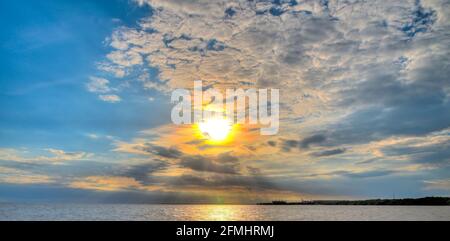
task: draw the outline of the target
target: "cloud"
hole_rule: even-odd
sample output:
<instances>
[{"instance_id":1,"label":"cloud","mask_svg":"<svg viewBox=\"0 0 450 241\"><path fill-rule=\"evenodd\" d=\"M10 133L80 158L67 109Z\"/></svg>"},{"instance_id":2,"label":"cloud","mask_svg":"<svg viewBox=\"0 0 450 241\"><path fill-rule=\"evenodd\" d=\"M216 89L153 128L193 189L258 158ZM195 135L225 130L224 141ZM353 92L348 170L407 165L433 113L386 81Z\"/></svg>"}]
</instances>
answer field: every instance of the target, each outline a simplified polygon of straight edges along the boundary
<instances>
[{"instance_id":1,"label":"cloud","mask_svg":"<svg viewBox=\"0 0 450 241\"><path fill-rule=\"evenodd\" d=\"M312 155L318 157L329 156L338 155L346 152L346 149L344 148L337 148L339 149L334 149L328 150L312 153Z\"/></svg>"},{"instance_id":2,"label":"cloud","mask_svg":"<svg viewBox=\"0 0 450 241\"><path fill-rule=\"evenodd\" d=\"M70 188L83 189L87 189L103 191L115 191L131 189L135 189L141 186L137 181L131 178L126 177L102 176L89 176L91 177L81 178L78 180L71 182L69 185Z\"/></svg>"},{"instance_id":3,"label":"cloud","mask_svg":"<svg viewBox=\"0 0 450 241\"><path fill-rule=\"evenodd\" d=\"M37 184L50 183L54 181L50 176L38 174L29 171L12 168L0 166L0 183L21 184Z\"/></svg>"},{"instance_id":4,"label":"cloud","mask_svg":"<svg viewBox=\"0 0 450 241\"><path fill-rule=\"evenodd\" d=\"M281 149L284 151L288 152L293 148L299 149L301 148L306 149L310 148L310 146L314 144L318 144L322 143L326 141L326 137L324 135L320 134L310 136L306 137L301 140L289 139L282 139ZM277 143L272 143L275 144Z\"/></svg>"},{"instance_id":5,"label":"cloud","mask_svg":"<svg viewBox=\"0 0 450 241\"><path fill-rule=\"evenodd\" d=\"M106 102L113 103L119 102L121 101L121 97L117 95L113 94L107 94L112 92L117 90L117 89L109 87L110 81L104 78L92 77L90 77L90 82L86 84L87 90L90 92L94 93L98 93L101 95L98 95L99 99Z\"/></svg>"},{"instance_id":6,"label":"cloud","mask_svg":"<svg viewBox=\"0 0 450 241\"><path fill-rule=\"evenodd\" d=\"M234 162L230 164L221 164L210 159L208 157L202 156L196 155L198 156L186 156L181 159L179 163L181 165L196 171L209 172L223 173L230 174L237 174L238 172L238 163Z\"/></svg>"},{"instance_id":7,"label":"cloud","mask_svg":"<svg viewBox=\"0 0 450 241\"><path fill-rule=\"evenodd\" d=\"M22 149L0 148L0 160L20 162L31 163L37 162L46 163L60 163L69 161L82 160L86 160L92 157L93 155L92 153L82 152L68 152L63 150L50 148L44 149L49 155L34 155L30 154L27 150Z\"/></svg>"},{"instance_id":8,"label":"cloud","mask_svg":"<svg viewBox=\"0 0 450 241\"><path fill-rule=\"evenodd\" d=\"M291 149L292 148L298 148L299 144L299 141L297 140L282 140L282 147L281 145L282 150L289 152Z\"/></svg>"},{"instance_id":9,"label":"cloud","mask_svg":"<svg viewBox=\"0 0 450 241\"><path fill-rule=\"evenodd\" d=\"M300 142L300 146L303 148L308 148L313 144L318 144L324 142L326 139L327 138L323 135L318 134L316 135L310 136L305 138Z\"/></svg>"},{"instance_id":10,"label":"cloud","mask_svg":"<svg viewBox=\"0 0 450 241\"><path fill-rule=\"evenodd\" d=\"M135 165L128 167L126 171L121 172L122 177L123 176L132 178L137 181L144 185L152 184L153 182L157 182L157 180L151 175L154 173L158 171L160 171L170 167L167 162L159 161L152 161L152 162Z\"/></svg>"},{"instance_id":11,"label":"cloud","mask_svg":"<svg viewBox=\"0 0 450 241\"><path fill-rule=\"evenodd\" d=\"M419 163L428 166L446 166L450 165L450 138L448 135L448 131L435 133L427 137L417 138L409 138L404 141L400 141L395 145L388 145L380 147L379 149L385 156L396 157L407 157L408 161L415 163Z\"/></svg>"},{"instance_id":12,"label":"cloud","mask_svg":"<svg viewBox=\"0 0 450 241\"><path fill-rule=\"evenodd\" d=\"M396 173L395 171L385 170L374 170L376 171L371 171L356 173L352 172L344 173L340 174L351 178L370 178L381 177L389 175Z\"/></svg>"},{"instance_id":13,"label":"cloud","mask_svg":"<svg viewBox=\"0 0 450 241\"><path fill-rule=\"evenodd\" d=\"M235 156L229 153L222 153L218 155L217 160L218 162L231 164L238 163L239 161L239 159Z\"/></svg>"},{"instance_id":14,"label":"cloud","mask_svg":"<svg viewBox=\"0 0 450 241\"><path fill-rule=\"evenodd\" d=\"M159 182L163 187L172 188L177 185L200 187L251 187L255 174L264 179L258 186L313 194L342 193L359 195L379 193L389 179L398 190L406 188L416 194L421 193L421 180L438 180L436 170L448 167L448 135L446 131L450 122L450 92L448 60L450 40L448 36L450 9L447 1L275 1L217 0L181 1L137 0L138 5L149 4L153 11L139 21L137 27L121 27L116 29L107 42L111 48L104 63L99 64L99 69L120 78L131 78L143 90L152 89L166 94L176 88L191 87L194 80L204 80L208 86L220 88L252 87L281 88L281 132L276 140L237 137L235 147L206 145L202 139L193 139L193 134L182 128L173 127L155 130L148 136L141 135L130 143L120 143L116 150L132 155L143 155L153 160L162 159L166 166L156 167L143 165L141 173L136 170L124 175L144 183ZM148 74L156 68L157 79ZM273 147L282 150L274 154ZM351 185L356 179L359 184Z\"/></svg>"},{"instance_id":15,"label":"cloud","mask_svg":"<svg viewBox=\"0 0 450 241\"><path fill-rule=\"evenodd\" d=\"M266 143L270 146L275 147L277 144L277 142L275 141L269 141Z\"/></svg>"},{"instance_id":16,"label":"cloud","mask_svg":"<svg viewBox=\"0 0 450 241\"><path fill-rule=\"evenodd\" d=\"M50 149L45 149L54 156L47 158L42 158L41 156L41 159L45 160L56 161L60 162L61 161L83 160L93 155L83 152L67 152L63 150L55 149Z\"/></svg>"},{"instance_id":17,"label":"cloud","mask_svg":"<svg viewBox=\"0 0 450 241\"><path fill-rule=\"evenodd\" d=\"M118 78L122 78L126 76L127 74L127 73L124 67L116 65L112 63L99 63L97 66L98 69L107 73L112 74L113 74L114 77Z\"/></svg>"},{"instance_id":18,"label":"cloud","mask_svg":"<svg viewBox=\"0 0 450 241\"><path fill-rule=\"evenodd\" d=\"M328 102L340 96L340 92L349 83L364 79L368 68L381 65L399 66L418 62L413 57L422 58L436 53L418 54L427 40L441 49L444 45L441 33L445 27L445 7L442 2L437 3L405 1L387 4L381 1L356 1L352 2L336 1L237 1L136 1L140 4L148 4L153 7L152 15L141 22L139 28L118 28L111 37L110 44L115 50L108 56L112 63L123 68L144 65L143 57L149 65L158 69L160 79L171 88L191 86L193 80L200 79L219 85L232 86L244 82L262 86L283 86L286 93L283 103L288 104L290 114L304 114L308 117L317 106L326 111ZM426 40L434 30L435 39ZM383 54L382 58L375 58L378 53ZM399 65L392 65L396 60ZM409 60L403 62L397 59ZM404 42L409 38L410 42Z\"/></svg>"},{"instance_id":19,"label":"cloud","mask_svg":"<svg viewBox=\"0 0 450 241\"><path fill-rule=\"evenodd\" d=\"M95 77L90 77L90 82L86 84L87 89L89 92L98 93L106 93L111 91L111 87L110 89L109 84L110 83L107 79Z\"/></svg>"},{"instance_id":20,"label":"cloud","mask_svg":"<svg viewBox=\"0 0 450 241\"><path fill-rule=\"evenodd\" d=\"M280 149L285 152L290 152L292 148L295 148L296 150L307 149L311 148L314 145L323 144L327 139L325 135L320 134L316 134L314 135L308 136L304 138L299 140L293 139L287 139L281 138L281 142ZM275 146L277 142L273 142L274 145L268 144L271 146ZM319 154L319 152L318 152L314 154ZM339 154L341 153L337 153L335 154ZM315 155L318 156L320 155Z\"/></svg>"},{"instance_id":21,"label":"cloud","mask_svg":"<svg viewBox=\"0 0 450 241\"><path fill-rule=\"evenodd\" d=\"M92 133L89 133L85 135L87 136L87 137L91 139L96 140L100 138L100 136L96 134Z\"/></svg>"},{"instance_id":22,"label":"cloud","mask_svg":"<svg viewBox=\"0 0 450 241\"><path fill-rule=\"evenodd\" d=\"M131 50L127 51L123 51L117 50L119 51L110 52L112 53L108 54L107 58L112 61L112 63L125 67L130 67L136 65L140 65L143 63L143 59L141 55L136 51Z\"/></svg>"},{"instance_id":23,"label":"cloud","mask_svg":"<svg viewBox=\"0 0 450 241\"><path fill-rule=\"evenodd\" d=\"M450 180L448 179L438 179L436 180L428 180L424 181L425 187L425 189L430 190L434 190L438 189L439 190L443 190L450 191Z\"/></svg>"},{"instance_id":24,"label":"cloud","mask_svg":"<svg viewBox=\"0 0 450 241\"><path fill-rule=\"evenodd\" d=\"M117 95L99 95L99 99L106 102L113 103L120 102L122 98Z\"/></svg>"},{"instance_id":25,"label":"cloud","mask_svg":"<svg viewBox=\"0 0 450 241\"><path fill-rule=\"evenodd\" d=\"M183 167L188 168L195 171L204 172L212 172L234 174L238 174L239 170L239 162L238 158L234 156L229 153L222 153L218 155L199 154L195 155L186 154L179 150L176 146L168 147L164 147L156 145L149 143L145 143L144 145L136 148L141 150L145 153L151 154L154 158L162 158L168 161L165 165L159 166L167 169L170 162L170 165L179 165ZM146 170L150 166L146 166L143 170ZM155 164L151 164L152 167Z\"/></svg>"},{"instance_id":26,"label":"cloud","mask_svg":"<svg viewBox=\"0 0 450 241\"><path fill-rule=\"evenodd\" d=\"M172 179L171 184L175 186L179 185L182 186L192 186L200 188L236 188L242 188L246 190L279 190L274 184L266 179L260 177L250 176L223 175L215 174L207 177L202 177L191 175L182 175Z\"/></svg>"},{"instance_id":27,"label":"cloud","mask_svg":"<svg viewBox=\"0 0 450 241\"><path fill-rule=\"evenodd\" d=\"M357 171L338 170L336 171L321 173L319 173L307 175L304 177L343 177L353 179L360 179L373 178L382 177L395 174L399 172L395 171L387 170L377 170Z\"/></svg>"},{"instance_id":28,"label":"cloud","mask_svg":"<svg viewBox=\"0 0 450 241\"><path fill-rule=\"evenodd\" d=\"M360 153L363 160L357 162L358 164L383 165L391 165L390 168L401 163L405 165L418 165L420 166L419 170L426 170L447 167L450 163L448 148L450 141L449 130L447 129L442 131L433 132L427 135L421 136L396 136L357 145L352 148L353 155Z\"/></svg>"},{"instance_id":29,"label":"cloud","mask_svg":"<svg viewBox=\"0 0 450 241\"><path fill-rule=\"evenodd\" d=\"M182 152L175 147L171 147L165 148L167 147L158 146L153 144L147 143L143 149L144 151L155 155L158 156L171 159L175 159L180 158L183 154Z\"/></svg>"},{"instance_id":30,"label":"cloud","mask_svg":"<svg viewBox=\"0 0 450 241\"><path fill-rule=\"evenodd\" d=\"M149 66L158 68L160 81L143 81L143 86L167 85L170 89L181 87L191 87L193 80L201 79L218 86L239 86L242 81L257 86L283 87L283 114L290 120L301 117L307 122L316 120L315 116L335 120L334 111L330 111L337 99L345 99L337 110L342 113L356 111L356 103L380 103L384 97L394 93L406 83L418 90L426 86L415 83L421 75L442 82L445 78L445 61L438 61L445 57L445 41L445 7L442 2L437 3L405 1L387 4L380 1L364 2L324 1L235 1L136 1L140 4L148 4L153 7L152 16L143 19L138 28L119 27L111 37L110 44L115 50L109 56L112 63L126 69L146 64L140 58L145 58ZM136 56L134 61L122 61L124 55ZM362 91L370 90L379 87L381 95ZM434 89L423 88L423 95L431 94ZM425 51L430 45L435 46L436 51L430 52ZM418 59L433 60L434 64ZM387 78L386 84L378 84ZM439 73L431 78L431 73ZM426 123L428 127L434 123ZM370 102L372 96L376 98Z\"/></svg>"}]
</instances>

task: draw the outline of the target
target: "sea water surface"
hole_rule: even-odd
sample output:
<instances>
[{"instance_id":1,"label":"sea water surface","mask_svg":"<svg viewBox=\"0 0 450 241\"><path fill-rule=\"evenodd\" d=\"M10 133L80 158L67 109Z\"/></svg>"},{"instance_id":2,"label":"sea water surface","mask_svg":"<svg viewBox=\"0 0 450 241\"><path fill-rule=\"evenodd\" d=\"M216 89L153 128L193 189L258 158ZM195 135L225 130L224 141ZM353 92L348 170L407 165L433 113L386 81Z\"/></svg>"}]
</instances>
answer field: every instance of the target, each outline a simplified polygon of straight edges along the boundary
<instances>
[{"instance_id":1,"label":"sea water surface","mask_svg":"<svg viewBox=\"0 0 450 241\"><path fill-rule=\"evenodd\" d=\"M0 220L146 220L155 221L159 220L200 221L208 220L219 221L262 220L266 221L277 220L311 220L315 221L334 220L441 220L450 221L450 206L324 206L320 205L280 206L234 205L152 205L106 204L18 204L2 203L0 207Z\"/></svg>"}]
</instances>

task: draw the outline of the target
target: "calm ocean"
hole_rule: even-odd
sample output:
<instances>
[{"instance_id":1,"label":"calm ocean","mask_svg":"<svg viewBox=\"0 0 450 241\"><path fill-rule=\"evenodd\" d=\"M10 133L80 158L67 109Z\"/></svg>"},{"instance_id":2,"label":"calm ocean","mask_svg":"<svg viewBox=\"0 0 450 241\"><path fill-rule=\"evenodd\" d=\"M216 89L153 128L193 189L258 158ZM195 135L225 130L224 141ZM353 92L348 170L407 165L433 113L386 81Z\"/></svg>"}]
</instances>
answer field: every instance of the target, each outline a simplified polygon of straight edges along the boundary
<instances>
[{"instance_id":1,"label":"calm ocean","mask_svg":"<svg viewBox=\"0 0 450 241\"><path fill-rule=\"evenodd\" d=\"M107 204L8 204L2 203L0 207L0 220L183 220L254 220L377 220L445 220L450 221L450 206L267 206L245 205L153 205Z\"/></svg>"}]
</instances>

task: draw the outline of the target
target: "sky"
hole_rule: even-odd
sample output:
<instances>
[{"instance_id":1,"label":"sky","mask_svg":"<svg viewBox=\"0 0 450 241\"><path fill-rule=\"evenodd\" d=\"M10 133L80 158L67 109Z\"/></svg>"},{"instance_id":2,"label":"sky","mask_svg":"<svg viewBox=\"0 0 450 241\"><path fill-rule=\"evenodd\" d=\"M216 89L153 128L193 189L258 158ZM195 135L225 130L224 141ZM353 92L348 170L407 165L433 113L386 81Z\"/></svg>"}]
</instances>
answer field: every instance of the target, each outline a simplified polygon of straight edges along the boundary
<instances>
[{"instance_id":1,"label":"sky","mask_svg":"<svg viewBox=\"0 0 450 241\"><path fill-rule=\"evenodd\" d=\"M185 203L251 203L274 200L343 199L439 196L450 196L450 0L365 1L361 0L90 0L74 1L67 0L27 1L0 1L0 196L0 202ZM171 120L171 92L178 88L192 88L194 80L202 80L204 84L222 90L226 88L280 88L280 132L275 136L260 136L259 129L244 124L235 127L226 142L215 143L198 133L194 125L174 125Z\"/></svg>"}]
</instances>

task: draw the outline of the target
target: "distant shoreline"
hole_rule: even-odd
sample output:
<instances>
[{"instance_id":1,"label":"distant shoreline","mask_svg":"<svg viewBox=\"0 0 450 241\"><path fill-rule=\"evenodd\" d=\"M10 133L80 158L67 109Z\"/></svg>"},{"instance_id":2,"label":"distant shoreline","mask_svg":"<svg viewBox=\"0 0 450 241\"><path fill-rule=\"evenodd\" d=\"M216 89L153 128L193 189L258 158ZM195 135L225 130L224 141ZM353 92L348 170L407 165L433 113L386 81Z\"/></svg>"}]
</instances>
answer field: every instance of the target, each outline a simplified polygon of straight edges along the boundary
<instances>
[{"instance_id":1,"label":"distant shoreline","mask_svg":"<svg viewBox=\"0 0 450 241\"><path fill-rule=\"evenodd\" d=\"M278 201L274 201L267 203L257 203L257 205L375 205L384 206L388 205L399 206L450 206L450 197L426 197L422 198L417 198L395 199L380 199L358 200L316 200L296 202Z\"/></svg>"}]
</instances>

